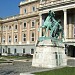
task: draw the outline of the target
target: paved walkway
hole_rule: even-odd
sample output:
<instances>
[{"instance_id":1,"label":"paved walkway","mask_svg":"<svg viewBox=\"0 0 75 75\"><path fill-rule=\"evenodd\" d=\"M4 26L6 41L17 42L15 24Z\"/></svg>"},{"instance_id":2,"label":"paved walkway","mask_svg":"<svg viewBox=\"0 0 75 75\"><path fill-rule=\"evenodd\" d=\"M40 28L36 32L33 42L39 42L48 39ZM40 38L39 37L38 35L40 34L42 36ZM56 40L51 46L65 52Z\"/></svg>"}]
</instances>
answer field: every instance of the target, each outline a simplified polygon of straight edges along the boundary
<instances>
[{"instance_id":1,"label":"paved walkway","mask_svg":"<svg viewBox=\"0 0 75 75\"><path fill-rule=\"evenodd\" d=\"M21 72L21 74L26 73L35 72L42 71L49 70L51 69L39 68L33 67L31 66L31 62L14 62L14 64L10 65L0 65L0 75L20 75Z\"/></svg>"},{"instance_id":2,"label":"paved walkway","mask_svg":"<svg viewBox=\"0 0 75 75\"><path fill-rule=\"evenodd\" d=\"M30 62L26 62L16 61L12 64L4 65L0 65L0 75L31 75L28 73L36 72L38 72L50 70L52 69L44 68L38 68L30 66L33 64ZM69 65L67 66L71 66L75 67L75 59L68 59L67 64Z\"/></svg>"}]
</instances>

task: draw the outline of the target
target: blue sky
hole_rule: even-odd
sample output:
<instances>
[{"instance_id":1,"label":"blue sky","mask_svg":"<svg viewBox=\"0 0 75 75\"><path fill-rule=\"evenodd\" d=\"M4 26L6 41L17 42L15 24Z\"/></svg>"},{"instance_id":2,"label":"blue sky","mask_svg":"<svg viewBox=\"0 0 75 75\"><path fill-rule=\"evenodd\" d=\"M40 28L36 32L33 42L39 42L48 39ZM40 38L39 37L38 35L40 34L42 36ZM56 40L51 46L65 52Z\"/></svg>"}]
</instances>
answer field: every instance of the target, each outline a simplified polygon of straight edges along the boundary
<instances>
[{"instance_id":1,"label":"blue sky","mask_svg":"<svg viewBox=\"0 0 75 75\"><path fill-rule=\"evenodd\" d=\"M0 0L0 17L4 18L15 15L19 14L19 7L18 6L21 0Z\"/></svg>"}]
</instances>

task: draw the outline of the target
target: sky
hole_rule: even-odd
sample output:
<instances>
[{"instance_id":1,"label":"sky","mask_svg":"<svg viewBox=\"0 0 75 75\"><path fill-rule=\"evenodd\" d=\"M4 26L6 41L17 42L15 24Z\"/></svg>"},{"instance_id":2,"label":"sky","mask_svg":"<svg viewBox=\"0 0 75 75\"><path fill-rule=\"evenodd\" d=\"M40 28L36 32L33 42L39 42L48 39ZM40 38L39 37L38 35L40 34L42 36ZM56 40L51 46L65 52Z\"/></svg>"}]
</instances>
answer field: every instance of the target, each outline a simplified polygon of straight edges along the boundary
<instances>
[{"instance_id":1,"label":"sky","mask_svg":"<svg viewBox=\"0 0 75 75\"><path fill-rule=\"evenodd\" d=\"M11 16L13 16L19 14L19 7L18 7L21 0L0 0L0 16L1 18L5 18Z\"/></svg>"}]
</instances>

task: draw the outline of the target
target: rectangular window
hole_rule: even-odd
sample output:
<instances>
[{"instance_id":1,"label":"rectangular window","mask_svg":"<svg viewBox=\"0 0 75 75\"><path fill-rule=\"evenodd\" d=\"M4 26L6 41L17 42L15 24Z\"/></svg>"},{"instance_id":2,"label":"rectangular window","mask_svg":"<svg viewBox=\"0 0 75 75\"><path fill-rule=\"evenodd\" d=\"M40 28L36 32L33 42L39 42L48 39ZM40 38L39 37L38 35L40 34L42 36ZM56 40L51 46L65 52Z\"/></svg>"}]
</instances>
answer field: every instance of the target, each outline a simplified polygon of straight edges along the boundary
<instances>
[{"instance_id":1,"label":"rectangular window","mask_svg":"<svg viewBox=\"0 0 75 75\"><path fill-rule=\"evenodd\" d=\"M14 50L14 54L17 53L16 47Z\"/></svg>"},{"instance_id":2,"label":"rectangular window","mask_svg":"<svg viewBox=\"0 0 75 75\"><path fill-rule=\"evenodd\" d=\"M8 29L11 30L11 26L10 25Z\"/></svg>"},{"instance_id":3,"label":"rectangular window","mask_svg":"<svg viewBox=\"0 0 75 75\"><path fill-rule=\"evenodd\" d=\"M4 44L5 42L5 36L3 36L2 41Z\"/></svg>"},{"instance_id":4,"label":"rectangular window","mask_svg":"<svg viewBox=\"0 0 75 75\"><path fill-rule=\"evenodd\" d=\"M5 49L3 47L3 53L5 53Z\"/></svg>"},{"instance_id":5,"label":"rectangular window","mask_svg":"<svg viewBox=\"0 0 75 75\"><path fill-rule=\"evenodd\" d=\"M8 48L8 54L10 54L10 48Z\"/></svg>"},{"instance_id":6,"label":"rectangular window","mask_svg":"<svg viewBox=\"0 0 75 75\"><path fill-rule=\"evenodd\" d=\"M23 48L23 53L25 53L25 48Z\"/></svg>"},{"instance_id":7,"label":"rectangular window","mask_svg":"<svg viewBox=\"0 0 75 75\"><path fill-rule=\"evenodd\" d=\"M35 36L34 32L32 32L31 37L31 41L35 41L35 38L34 40Z\"/></svg>"},{"instance_id":8,"label":"rectangular window","mask_svg":"<svg viewBox=\"0 0 75 75\"><path fill-rule=\"evenodd\" d=\"M6 29L6 26L3 26L3 31L7 30Z\"/></svg>"},{"instance_id":9,"label":"rectangular window","mask_svg":"<svg viewBox=\"0 0 75 75\"><path fill-rule=\"evenodd\" d=\"M31 52L31 54L34 54L34 49L32 47Z\"/></svg>"},{"instance_id":10,"label":"rectangular window","mask_svg":"<svg viewBox=\"0 0 75 75\"><path fill-rule=\"evenodd\" d=\"M23 37L23 42L27 41L26 40L26 34L24 32Z\"/></svg>"},{"instance_id":11,"label":"rectangular window","mask_svg":"<svg viewBox=\"0 0 75 75\"><path fill-rule=\"evenodd\" d=\"M8 42L11 42L11 36L8 36Z\"/></svg>"}]
</instances>

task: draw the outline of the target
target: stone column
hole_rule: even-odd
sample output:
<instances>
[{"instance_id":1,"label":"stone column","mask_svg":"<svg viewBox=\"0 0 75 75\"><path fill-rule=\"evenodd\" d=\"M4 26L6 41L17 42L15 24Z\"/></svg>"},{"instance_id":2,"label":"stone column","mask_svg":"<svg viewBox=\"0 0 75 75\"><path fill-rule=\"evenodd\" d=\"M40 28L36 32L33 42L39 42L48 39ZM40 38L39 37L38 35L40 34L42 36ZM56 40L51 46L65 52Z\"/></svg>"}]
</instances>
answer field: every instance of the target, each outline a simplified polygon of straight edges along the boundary
<instances>
[{"instance_id":1,"label":"stone column","mask_svg":"<svg viewBox=\"0 0 75 75\"><path fill-rule=\"evenodd\" d=\"M40 23L39 27L42 26L42 14L39 14L40 18ZM39 35L40 38L42 35L42 28L40 28Z\"/></svg>"},{"instance_id":2,"label":"stone column","mask_svg":"<svg viewBox=\"0 0 75 75\"><path fill-rule=\"evenodd\" d=\"M64 11L64 40L66 40L67 36L67 10L66 9L62 10Z\"/></svg>"},{"instance_id":3,"label":"stone column","mask_svg":"<svg viewBox=\"0 0 75 75\"><path fill-rule=\"evenodd\" d=\"M69 19L69 38L72 38L72 34L73 32L72 25L73 27L71 19L73 18L70 18L74 16L70 16Z\"/></svg>"}]
</instances>

